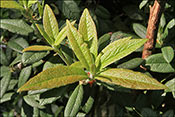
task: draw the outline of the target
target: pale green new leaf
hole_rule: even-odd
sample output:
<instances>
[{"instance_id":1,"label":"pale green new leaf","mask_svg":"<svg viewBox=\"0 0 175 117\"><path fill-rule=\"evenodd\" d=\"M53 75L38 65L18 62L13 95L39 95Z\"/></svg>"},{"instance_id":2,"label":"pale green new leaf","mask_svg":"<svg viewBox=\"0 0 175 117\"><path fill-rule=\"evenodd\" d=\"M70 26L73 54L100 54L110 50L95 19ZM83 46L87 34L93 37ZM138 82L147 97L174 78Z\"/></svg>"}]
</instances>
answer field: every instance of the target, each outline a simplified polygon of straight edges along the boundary
<instances>
[{"instance_id":1,"label":"pale green new leaf","mask_svg":"<svg viewBox=\"0 0 175 117\"><path fill-rule=\"evenodd\" d=\"M48 35L49 37L50 35L50 37L55 39L57 36L59 32L58 24L54 14L51 8L46 4L44 9L43 22L44 29L45 31Z\"/></svg>"},{"instance_id":2,"label":"pale green new leaf","mask_svg":"<svg viewBox=\"0 0 175 117\"><path fill-rule=\"evenodd\" d=\"M48 36L46 32L41 28L40 27L37 23L36 26L41 34L51 46L54 42L54 39Z\"/></svg>"},{"instance_id":3,"label":"pale green new leaf","mask_svg":"<svg viewBox=\"0 0 175 117\"><path fill-rule=\"evenodd\" d=\"M24 8L19 4L15 1L13 0L1 0L0 3L0 7L3 8L12 8L22 10L24 10Z\"/></svg>"},{"instance_id":4,"label":"pale green new leaf","mask_svg":"<svg viewBox=\"0 0 175 117\"><path fill-rule=\"evenodd\" d=\"M68 32L68 36L67 34L71 47L72 45L72 48L77 57L85 68L88 70L90 69L90 67L94 62L91 54L89 48L88 50L88 46L87 43L85 43L82 37L82 36L72 24L67 20Z\"/></svg>"},{"instance_id":5,"label":"pale green new leaf","mask_svg":"<svg viewBox=\"0 0 175 117\"><path fill-rule=\"evenodd\" d=\"M89 78L88 77L86 73L85 73L83 69L75 67L71 67L60 65L57 66L52 68L49 68L42 72L32 78L20 88L19 87L18 92L20 92L30 90L37 90L49 88L53 88L62 86L70 84L81 80Z\"/></svg>"},{"instance_id":6,"label":"pale green new leaf","mask_svg":"<svg viewBox=\"0 0 175 117\"><path fill-rule=\"evenodd\" d=\"M57 46L66 38L67 34L67 24L59 33L56 38L55 40L55 44L53 44ZM74 21L70 23L72 24L73 25L74 25L76 21Z\"/></svg>"},{"instance_id":7,"label":"pale green new leaf","mask_svg":"<svg viewBox=\"0 0 175 117\"><path fill-rule=\"evenodd\" d=\"M96 65L101 69L105 67L122 58L128 55L133 52L144 44L147 40L148 39L135 39L125 38L123 39L117 40L110 44L105 48L104 48L98 56L96 60Z\"/></svg>"},{"instance_id":8,"label":"pale green new leaf","mask_svg":"<svg viewBox=\"0 0 175 117\"><path fill-rule=\"evenodd\" d=\"M174 56L174 51L172 47L170 46L166 46L168 47L164 47L161 49L164 59L169 63L173 60Z\"/></svg>"},{"instance_id":9,"label":"pale green new leaf","mask_svg":"<svg viewBox=\"0 0 175 117\"><path fill-rule=\"evenodd\" d=\"M30 46L24 49L23 48L23 52L30 51L44 51L53 50L53 48L49 46L37 45L33 45L35 46Z\"/></svg>"},{"instance_id":10,"label":"pale green new leaf","mask_svg":"<svg viewBox=\"0 0 175 117\"><path fill-rule=\"evenodd\" d=\"M76 115L79 110L79 108L80 108L83 97L83 89L82 85L78 85L74 91L73 92L69 99L67 104L65 108L64 115L66 117L68 116L73 117Z\"/></svg>"},{"instance_id":11,"label":"pale green new leaf","mask_svg":"<svg viewBox=\"0 0 175 117\"><path fill-rule=\"evenodd\" d=\"M79 31L82 36L83 36L84 42L85 40L88 44L88 48L89 46L90 51L94 56L95 58L97 55L98 46L97 42L98 44L97 40L97 36L96 27L94 22L88 11L88 9L85 9L80 19L79 27Z\"/></svg>"},{"instance_id":12,"label":"pale green new leaf","mask_svg":"<svg viewBox=\"0 0 175 117\"><path fill-rule=\"evenodd\" d=\"M156 80L153 78L152 78L145 74L139 72L135 72L131 70L123 69L109 69L105 71L100 73L96 78L97 79L104 82L118 85L128 88L137 89L155 90L162 89L166 89L166 86L160 83Z\"/></svg>"}]
</instances>

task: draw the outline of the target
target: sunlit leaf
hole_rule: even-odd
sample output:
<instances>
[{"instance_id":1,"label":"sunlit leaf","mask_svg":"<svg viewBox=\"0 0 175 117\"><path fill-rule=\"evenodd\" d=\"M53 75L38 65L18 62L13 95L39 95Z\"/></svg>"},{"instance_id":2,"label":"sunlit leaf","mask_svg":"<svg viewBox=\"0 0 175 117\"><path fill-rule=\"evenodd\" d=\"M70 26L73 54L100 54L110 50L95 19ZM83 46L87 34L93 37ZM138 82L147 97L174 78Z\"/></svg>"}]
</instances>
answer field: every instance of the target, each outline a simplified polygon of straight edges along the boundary
<instances>
[{"instance_id":1,"label":"sunlit leaf","mask_svg":"<svg viewBox=\"0 0 175 117\"><path fill-rule=\"evenodd\" d=\"M98 56L96 60L96 65L101 69L105 67L122 58L128 55L143 45L147 40L148 39L135 39L125 38L123 39L122 39L115 41L107 46L107 47L104 48Z\"/></svg>"},{"instance_id":2,"label":"sunlit leaf","mask_svg":"<svg viewBox=\"0 0 175 117\"><path fill-rule=\"evenodd\" d=\"M97 47L98 49L97 39L97 35L96 28L95 24L88 11L88 9L85 9L80 19L79 28L79 30L78 30L82 36L85 42L87 43L90 50L90 51L94 56L95 58L97 55L97 49L98 51Z\"/></svg>"},{"instance_id":3,"label":"sunlit leaf","mask_svg":"<svg viewBox=\"0 0 175 117\"><path fill-rule=\"evenodd\" d=\"M42 72L32 78L20 88L19 87L18 92L30 90L36 90L48 88L53 88L62 86L70 84L84 79L88 78L87 74L82 69L75 67L67 67L62 65L58 65L58 66L51 68L49 68Z\"/></svg>"},{"instance_id":4,"label":"sunlit leaf","mask_svg":"<svg viewBox=\"0 0 175 117\"><path fill-rule=\"evenodd\" d=\"M67 104L65 108L64 115L65 116L71 116L72 117L76 115L79 110L79 108L80 108L83 97L83 89L82 85L78 85L73 92L69 99Z\"/></svg>"},{"instance_id":5,"label":"sunlit leaf","mask_svg":"<svg viewBox=\"0 0 175 117\"><path fill-rule=\"evenodd\" d=\"M79 33L75 27L73 27L73 26L67 19L68 31L68 38L70 42L70 44L77 57L85 68L89 70L91 65L93 64L93 59L89 49L88 50L88 46L84 41L81 34Z\"/></svg>"},{"instance_id":6,"label":"sunlit leaf","mask_svg":"<svg viewBox=\"0 0 175 117\"><path fill-rule=\"evenodd\" d=\"M49 46L37 45L33 45L35 46L30 46L24 49L23 48L23 52L30 51L42 51L53 50L53 48Z\"/></svg>"},{"instance_id":7,"label":"sunlit leaf","mask_svg":"<svg viewBox=\"0 0 175 117\"><path fill-rule=\"evenodd\" d=\"M67 34L67 25L63 28L62 29L57 36L55 40L55 44L53 44L57 46L66 38ZM74 25L76 21L74 21L70 23L72 24L73 25Z\"/></svg>"},{"instance_id":8,"label":"sunlit leaf","mask_svg":"<svg viewBox=\"0 0 175 117\"><path fill-rule=\"evenodd\" d=\"M165 84L168 88L168 89L164 91L169 92L175 92L175 78L172 79L165 83Z\"/></svg>"},{"instance_id":9,"label":"sunlit leaf","mask_svg":"<svg viewBox=\"0 0 175 117\"><path fill-rule=\"evenodd\" d=\"M50 36L52 38L56 38L59 32L58 24L54 14L51 8L46 4L44 9L43 22L44 29L48 36Z\"/></svg>"},{"instance_id":10,"label":"sunlit leaf","mask_svg":"<svg viewBox=\"0 0 175 117\"><path fill-rule=\"evenodd\" d=\"M127 88L138 89L157 90L155 89L166 89L166 86L163 85L153 78L150 77L144 74L139 72L135 72L131 70L123 69L109 69L105 71L100 73L96 78L97 79L101 81L113 84L119 85Z\"/></svg>"},{"instance_id":11,"label":"sunlit leaf","mask_svg":"<svg viewBox=\"0 0 175 117\"><path fill-rule=\"evenodd\" d=\"M12 8L22 10L24 10L24 8L19 4L15 1L13 0L1 0L0 3L0 7L3 8Z\"/></svg>"}]
</instances>

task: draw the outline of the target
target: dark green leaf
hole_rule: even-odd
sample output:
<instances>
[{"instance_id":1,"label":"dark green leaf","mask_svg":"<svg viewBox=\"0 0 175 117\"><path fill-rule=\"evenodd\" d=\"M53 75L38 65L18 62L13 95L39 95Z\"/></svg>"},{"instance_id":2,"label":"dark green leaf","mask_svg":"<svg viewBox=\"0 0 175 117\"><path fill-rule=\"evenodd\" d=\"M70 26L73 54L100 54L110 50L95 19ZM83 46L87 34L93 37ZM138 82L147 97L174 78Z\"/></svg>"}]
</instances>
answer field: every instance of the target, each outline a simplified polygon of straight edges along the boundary
<instances>
[{"instance_id":1,"label":"dark green leaf","mask_svg":"<svg viewBox=\"0 0 175 117\"><path fill-rule=\"evenodd\" d=\"M128 61L118 65L117 68L131 69L133 69L139 66L144 60L141 58L136 58L132 59Z\"/></svg>"},{"instance_id":2,"label":"dark green leaf","mask_svg":"<svg viewBox=\"0 0 175 117\"><path fill-rule=\"evenodd\" d=\"M10 81L7 91L12 90L14 90L14 88L18 82L18 80L15 80L14 79L10 80Z\"/></svg>"},{"instance_id":3,"label":"dark green leaf","mask_svg":"<svg viewBox=\"0 0 175 117\"><path fill-rule=\"evenodd\" d=\"M65 116L75 116L79 110L79 108L80 108L83 97L83 89L82 85L78 85L73 92L69 99L65 108L64 115Z\"/></svg>"},{"instance_id":4,"label":"dark green leaf","mask_svg":"<svg viewBox=\"0 0 175 117\"><path fill-rule=\"evenodd\" d=\"M142 25L138 23L134 23L133 26L133 28L136 34L142 38L146 38L146 31L147 31L146 27L145 27Z\"/></svg>"},{"instance_id":5,"label":"dark green leaf","mask_svg":"<svg viewBox=\"0 0 175 117\"><path fill-rule=\"evenodd\" d=\"M174 111L173 110L169 110L165 112L162 116L163 117L174 117Z\"/></svg>"},{"instance_id":6,"label":"dark green leaf","mask_svg":"<svg viewBox=\"0 0 175 117\"><path fill-rule=\"evenodd\" d=\"M172 64L167 63L167 62L164 58L162 54L156 54L149 56L146 60L146 64L145 65L150 67L150 70L156 72L166 73L170 72L174 72L175 70L171 65Z\"/></svg>"},{"instance_id":7,"label":"dark green leaf","mask_svg":"<svg viewBox=\"0 0 175 117\"><path fill-rule=\"evenodd\" d=\"M17 57L11 62L10 66L12 66L20 62L21 62L22 55L21 54L17 55Z\"/></svg>"},{"instance_id":8,"label":"dark green leaf","mask_svg":"<svg viewBox=\"0 0 175 117\"><path fill-rule=\"evenodd\" d=\"M11 72L9 68L8 72L7 70L4 76L1 80L0 83L1 81L0 85L1 89L0 90L0 97L4 97L3 96L7 90L10 82L11 76ZM2 68L2 67L1 66L1 68Z\"/></svg>"},{"instance_id":9,"label":"dark green leaf","mask_svg":"<svg viewBox=\"0 0 175 117\"><path fill-rule=\"evenodd\" d=\"M0 48L0 62L2 65L6 65L6 67L9 63L9 62L6 55L3 50L4 49Z\"/></svg>"},{"instance_id":10,"label":"dark green leaf","mask_svg":"<svg viewBox=\"0 0 175 117\"><path fill-rule=\"evenodd\" d=\"M1 19L1 23L0 28L5 29L11 32L23 35L26 35L27 37L28 34L33 32L33 29L26 23L22 20L14 19Z\"/></svg>"},{"instance_id":11,"label":"dark green leaf","mask_svg":"<svg viewBox=\"0 0 175 117\"><path fill-rule=\"evenodd\" d=\"M23 68L20 73L19 78L18 84L18 88L22 86L28 79L30 76L32 71L32 67L30 66L26 66L28 67Z\"/></svg>"},{"instance_id":12,"label":"dark green leaf","mask_svg":"<svg viewBox=\"0 0 175 117\"><path fill-rule=\"evenodd\" d=\"M148 108L143 108L141 112L141 115L144 117L157 117L158 115L157 116L156 111L155 113L152 109Z\"/></svg>"},{"instance_id":13,"label":"dark green leaf","mask_svg":"<svg viewBox=\"0 0 175 117\"><path fill-rule=\"evenodd\" d=\"M98 47L99 49L97 50L101 51L103 49L109 44L111 35L108 33L106 34L105 34L99 38L98 43Z\"/></svg>"},{"instance_id":14,"label":"dark green leaf","mask_svg":"<svg viewBox=\"0 0 175 117\"><path fill-rule=\"evenodd\" d=\"M169 63L173 60L174 56L174 51L172 47L168 46L166 47L161 48L162 53L165 60Z\"/></svg>"},{"instance_id":15,"label":"dark green leaf","mask_svg":"<svg viewBox=\"0 0 175 117\"><path fill-rule=\"evenodd\" d=\"M31 64L36 62L40 60L44 57L48 55L49 53L50 52L42 51L40 52L24 52L22 56L22 62L25 64Z\"/></svg>"},{"instance_id":16,"label":"dark green leaf","mask_svg":"<svg viewBox=\"0 0 175 117\"><path fill-rule=\"evenodd\" d=\"M21 38L16 38L18 39L13 39L9 41L8 42L8 47L18 52L22 53L22 50L30 45L28 43L25 39Z\"/></svg>"}]
</instances>

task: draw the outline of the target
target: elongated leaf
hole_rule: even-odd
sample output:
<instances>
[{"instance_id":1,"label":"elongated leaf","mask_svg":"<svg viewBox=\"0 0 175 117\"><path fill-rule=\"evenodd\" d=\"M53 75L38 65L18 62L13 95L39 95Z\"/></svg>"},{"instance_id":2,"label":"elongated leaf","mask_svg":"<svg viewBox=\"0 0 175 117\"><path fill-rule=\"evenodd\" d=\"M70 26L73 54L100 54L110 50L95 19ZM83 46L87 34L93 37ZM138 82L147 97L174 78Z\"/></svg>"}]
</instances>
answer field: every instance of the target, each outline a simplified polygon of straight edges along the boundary
<instances>
[{"instance_id":1,"label":"elongated leaf","mask_svg":"<svg viewBox=\"0 0 175 117\"><path fill-rule=\"evenodd\" d=\"M88 11L88 9L85 9L80 19L79 27L79 31L80 33L83 37L84 41L86 41L90 50L90 51L94 56L96 59L98 48L97 35L96 28L95 24Z\"/></svg>"},{"instance_id":2,"label":"elongated leaf","mask_svg":"<svg viewBox=\"0 0 175 117\"><path fill-rule=\"evenodd\" d=\"M73 92L69 99L64 112L64 116L68 116L72 117L76 115L79 110L79 108L80 108L83 96L83 89L82 85L78 85Z\"/></svg>"},{"instance_id":3,"label":"elongated leaf","mask_svg":"<svg viewBox=\"0 0 175 117\"><path fill-rule=\"evenodd\" d=\"M148 76L139 72L135 72L131 70L123 69L109 69L99 74L96 78L97 79L101 81L113 84L119 85L127 88L138 89L156 90L157 89L166 89L166 86L160 83L156 80L155 79Z\"/></svg>"},{"instance_id":4,"label":"elongated leaf","mask_svg":"<svg viewBox=\"0 0 175 117\"><path fill-rule=\"evenodd\" d=\"M73 27L73 26L67 19L68 31L68 38L72 47L72 48L75 53L77 57L85 68L88 70L90 69L90 67L93 63L93 59L89 49L88 50L88 46L84 41L81 34L77 31L75 27Z\"/></svg>"},{"instance_id":5,"label":"elongated leaf","mask_svg":"<svg viewBox=\"0 0 175 117\"><path fill-rule=\"evenodd\" d=\"M107 47L102 50L102 51L98 56L96 61L96 65L102 65L98 67L100 67L100 69L101 69L105 67L122 58L128 55L143 45L147 40L148 39L131 39L130 41L130 38L126 38L122 39L115 41L107 46ZM97 62L100 61L99 63Z\"/></svg>"},{"instance_id":6,"label":"elongated leaf","mask_svg":"<svg viewBox=\"0 0 175 117\"><path fill-rule=\"evenodd\" d=\"M148 2L148 0L144 0L140 3L139 8L142 9Z\"/></svg>"},{"instance_id":7,"label":"elongated leaf","mask_svg":"<svg viewBox=\"0 0 175 117\"><path fill-rule=\"evenodd\" d=\"M5 29L11 32L23 35L27 35L32 32L33 32L33 29L26 23L22 20L14 19L1 19L1 23L0 28Z\"/></svg>"},{"instance_id":8,"label":"elongated leaf","mask_svg":"<svg viewBox=\"0 0 175 117\"><path fill-rule=\"evenodd\" d=\"M43 22L44 29L47 34L48 35L52 38L56 38L59 32L58 24L54 14L51 8L46 4L44 9Z\"/></svg>"},{"instance_id":9,"label":"elongated leaf","mask_svg":"<svg viewBox=\"0 0 175 117\"><path fill-rule=\"evenodd\" d=\"M12 8L22 10L24 10L24 8L19 4L15 1L13 0L1 0L0 3L0 7L3 8Z\"/></svg>"},{"instance_id":10,"label":"elongated leaf","mask_svg":"<svg viewBox=\"0 0 175 117\"><path fill-rule=\"evenodd\" d=\"M19 78L18 84L18 88L22 86L28 79L29 78L32 71L32 67L30 66L23 68L20 73Z\"/></svg>"},{"instance_id":11,"label":"elongated leaf","mask_svg":"<svg viewBox=\"0 0 175 117\"><path fill-rule=\"evenodd\" d=\"M57 46L66 38L67 34L67 24L59 33L56 38L55 40L55 44L53 44ZM76 21L74 21L70 23L72 24L73 25L74 25Z\"/></svg>"},{"instance_id":12,"label":"elongated leaf","mask_svg":"<svg viewBox=\"0 0 175 117\"><path fill-rule=\"evenodd\" d=\"M85 79L89 77L87 75L82 69L74 67L68 67L61 65L59 65L53 68L49 68L32 78L20 88L19 87L18 92L30 90L36 90L48 88L53 88L62 86L76 82Z\"/></svg>"},{"instance_id":13,"label":"elongated leaf","mask_svg":"<svg viewBox=\"0 0 175 117\"><path fill-rule=\"evenodd\" d=\"M133 59L132 59L117 66L117 68L131 69L133 69L139 66L144 60L141 58L135 58Z\"/></svg>"},{"instance_id":14,"label":"elongated leaf","mask_svg":"<svg viewBox=\"0 0 175 117\"><path fill-rule=\"evenodd\" d=\"M48 55L49 53L50 52L42 51L40 52L24 52L22 56L22 62L25 64L32 64L40 60L44 57Z\"/></svg>"},{"instance_id":15,"label":"elongated leaf","mask_svg":"<svg viewBox=\"0 0 175 117\"><path fill-rule=\"evenodd\" d=\"M166 73L170 72L174 72L175 70L171 65L172 64L167 63L167 62L164 58L162 54L156 54L149 56L146 60L146 64L145 65L150 67L150 70L156 72Z\"/></svg>"},{"instance_id":16,"label":"elongated leaf","mask_svg":"<svg viewBox=\"0 0 175 117\"><path fill-rule=\"evenodd\" d=\"M172 47L168 46L166 47L164 47L161 49L164 59L169 63L173 60L174 56L174 51Z\"/></svg>"},{"instance_id":17,"label":"elongated leaf","mask_svg":"<svg viewBox=\"0 0 175 117\"><path fill-rule=\"evenodd\" d=\"M3 103L7 101L11 100L12 97L15 92L10 92L12 93L7 93L4 95L3 96L0 100L0 103Z\"/></svg>"},{"instance_id":18,"label":"elongated leaf","mask_svg":"<svg viewBox=\"0 0 175 117\"><path fill-rule=\"evenodd\" d=\"M136 23L134 23L133 26L133 28L136 34L142 38L146 38L146 27L143 26L143 25Z\"/></svg>"},{"instance_id":19,"label":"elongated leaf","mask_svg":"<svg viewBox=\"0 0 175 117\"><path fill-rule=\"evenodd\" d=\"M86 113L90 113L89 112L91 109L93 105L94 101L93 97L91 96L90 95L87 101L83 107L82 106L82 110Z\"/></svg>"},{"instance_id":20,"label":"elongated leaf","mask_svg":"<svg viewBox=\"0 0 175 117\"><path fill-rule=\"evenodd\" d=\"M1 47L0 49L0 63L3 65L8 65L9 63L9 62L5 53L4 52L4 51Z\"/></svg>"},{"instance_id":21,"label":"elongated leaf","mask_svg":"<svg viewBox=\"0 0 175 117\"><path fill-rule=\"evenodd\" d=\"M53 48L49 46L37 45L33 45L35 46L30 46L24 49L23 48L23 52L30 51L44 51L53 50Z\"/></svg>"},{"instance_id":22,"label":"elongated leaf","mask_svg":"<svg viewBox=\"0 0 175 117\"><path fill-rule=\"evenodd\" d=\"M51 45L54 43L54 39L48 36L46 32L37 24L36 25L37 27L42 36L45 38L47 42Z\"/></svg>"},{"instance_id":23,"label":"elongated leaf","mask_svg":"<svg viewBox=\"0 0 175 117\"><path fill-rule=\"evenodd\" d=\"M18 39L13 39L9 41L8 42L8 47L18 52L22 53L22 50L30 45L28 43L25 39L21 38L16 38Z\"/></svg>"},{"instance_id":24,"label":"elongated leaf","mask_svg":"<svg viewBox=\"0 0 175 117\"><path fill-rule=\"evenodd\" d=\"M11 77L11 73L9 67L7 72L6 70L6 73L5 73L3 78L2 78L0 82L1 82L0 85L1 89L0 87L0 98L4 95L8 88L10 81ZM1 68L2 70L2 67Z\"/></svg>"}]
</instances>

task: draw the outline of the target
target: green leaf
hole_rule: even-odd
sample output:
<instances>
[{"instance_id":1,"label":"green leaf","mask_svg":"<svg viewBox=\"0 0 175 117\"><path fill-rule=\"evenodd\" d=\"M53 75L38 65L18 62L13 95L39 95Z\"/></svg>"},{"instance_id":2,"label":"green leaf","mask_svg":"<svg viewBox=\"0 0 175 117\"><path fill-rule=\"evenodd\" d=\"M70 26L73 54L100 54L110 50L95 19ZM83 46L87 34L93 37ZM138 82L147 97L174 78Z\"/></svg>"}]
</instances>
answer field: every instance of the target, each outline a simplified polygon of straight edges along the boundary
<instances>
[{"instance_id":1,"label":"green leaf","mask_svg":"<svg viewBox=\"0 0 175 117\"><path fill-rule=\"evenodd\" d=\"M88 78L87 74L81 69L80 68L64 66L63 65L59 65L53 68L49 68L32 78L20 88L19 87L18 92L30 90L36 90L48 88L53 88L62 86L76 82L84 79Z\"/></svg>"},{"instance_id":2,"label":"green leaf","mask_svg":"<svg viewBox=\"0 0 175 117\"><path fill-rule=\"evenodd\" d=\"M3 8L12 8L22 10L24 10L24 8L19 4L15 1L13 0L1 0L0 3L0 7Z\"/></svg>"},{"instance_id":3,"label":"green leaf","mask_svg":"<svg viewBox=\"0 0 175 117\"><path fill-rule=\"evenodd\" d=\"M9 63L9 62L5 53L4 52L4 51L1 47L0 50L0 62L2 65L6 65L6 67Z\"/></svg>"},{"instance_id":4,"label":"green leaf","mask_svg":"<svg viewBox=\"0 0 175 117\"><path fill-rule=\"evenodd\" d=\"M4 94L2 98L0 98L0 103L3 103L7 101L10 101L12 97L14 94L14 92L12 92Z\"/></svg>"},{"instance_id":5,"label":"green leaf","mask_svg":"<svg viewBox=\"0 0 175 117\"><path fill-rule=\"evenodd\" d=\"M28 47L23 49L23 52L30 51L42 51L55 50L53 48L49 46L37 45L32 45L34 46L30 46Z\"/></svg>"},{"instance_id":6,"label":"green leaf","mask_svg":"<svg viewBox=\"0 0 175 117\"><path fill-rule=\"evenodd\" d=\"M118 60L119 60L124 57L128 55L143 45L147 40L148 39L131 39L130 41L130 38L126 38L122 39L115 41L107 46L107 47L102 50L98 56L96 60L96 66L97 66L101 69L109 65Z\"/></svg>"},{"instance_id":7,"label":"green leaf","mask_svg":"<svg viewBox=\"0 0 175 117\"><path fill-rule=\"evenodd\" d=\"M96 58L98 49L97 35L96 28L95 24L92 18L89 13L88 9L85 9L83 12L82 17L81 15L79 26L79 30L78 30L82 36L85 42L87 43L91 53L92 53L95 58Z\"/></svg>"},{"instance_id":8,"label":"green leaf","mask_svg":"<svg viewBox=\"0 0 175 117\"><path fill-rule=\"evenodd\" d=\"M144 60L141 58L136 58L132 59L128 61L118 65L117 68L131 69L133 69L139 66Z\"/></svg>"},{"instance_id":9,"label":"green leaf","mask_svg":"<svg viewBox=\"0 0 175 117\"><path fill-rule=\"evenodd\" d=\"M172 79L165 83L165 84L168 88L168 89L164 91L169 92L175 92L175 78Z\"/></svg>"},{"instance_id":10,"label":"green leaf","mask_svg":"<svg viewBox=\"0 0 175 117\"><path fill-rule=\"evenodd\" d=\"M146 27L145 27L142 25L138 23L134 23L133 26L133 28L136 34L142 38L146 38L146 31L147 31Z\"/></svg>"},{"instance_id":11,"label":"green leaf","mask_svg":"<svg viewBox=\"0 0 175 117\"><path fill-rule=\"evenodd\" d=\"M37 24L36 25L36 26L41 34L46 40L51 46L54 42L54 39L48 36L46 32Z\"/></svg>"},{"instance_id":12,"label":"green leaf","mask_svg":"<svg viewBox=\"0 0 175 117\"><path fill-rule=\"evenodd\" d=\"M65 116L71 116L72 117L76 115L79 110L79 108L80 108L83 97L83 89L82 85L78 85L73 92L70 97L65 108L64 115Z\"/></svg>"},{"instance_id":13,"label":"green leaf","mask_svg":"<svg viewBox=\"0 0 175 117\"><path fill-rule=\"evenodd\" d=\"M57 46L66 38L67 34L67 25L63 28L62 29L57 36L55 40L55 44L53 45ZM73 25L74 25L76 21L74 21L70 23L72 24Z\"/></svg>"},{"instance_id":14,"label":"green leaf","mask_svg":"<svg viewBox=\"0 0 175 117\"><path fill-rule=\"evenodd\" d=\"M174 115L174 111L173 110L169 110L165 112L162 116L163 117L173 117Z\"/></svg>"},{"instance_id":15,"label":"green leaf","mask_svg":"<svg viewBox=\"0 0 175 117\"><path fill-rule=\"evenodd\" d=\"M152 55L147 58L146 59L146 64L145 65L150 67L150 70L156 72L166 73L170 72L174 72L175 70L171 65L172 64L167 63L167 62L164 58L162 54L160 53L161 54L156 54Z\"/></svg>"},{"instance_id":16,"label":"green leaf","mask_svg":"<svg viewBox=\"0 0 175 117\"><path fill-rule=\"evenodd\" d=\"M9 41L8 42L8 47L18 52L22 53L22 50L30 45L28 43L25 39L21 38L15 38L17 39L13 39Z\"/></svg>"},{"instance_id":17,"label":"green leaf","mask_svg":"<svg viewBox=\"0 0 175 117\"><path fill-rule=\"evenodd\" d=\"M49 6L49 5L46 4L44 9L43 22L44 29L48 36L49 36L54 39L56 38L59 32L58 24L55 16L52 10Z\"/></svg>"},{"instance_id":18,"label":"green leaf","mask_svg":"<svg viewBox=\"0 0 175 117\"><path fill-rule=\"evenodd\" d=\"M14 90L14 88L18 82L18 80L15 80L14 79L10 80L10 81L7 91L12 90Z\"/></svg>"},{"instance_id":19,"label":"green leaf","mask_svg":"<svg viewBox=\"0 0 175 117\"><path fill-rule=\"evenodd\" d=\"M22 20L14 19L1 19L1 23L0 28L5 29L11 32L23 35L26 35L27 37L28 34L33 32L33 29L26 23Z\"/></svg>"},{"instance_id":20,"label":"green leaf","mask_svg":"<svg viewBox=\"0 0 175 117\"><path fill-rule=\"evenodd\" d=\"M98 45L98 50L101 51L103 49L109 44L111 36L109 33L107 33L105 34L99 38Z\"/></svg>"},{"instance_id":21,"label":"green leaf","mask_svg":"<svg viewBox=\"0 0 175 117\"><path fill-rule=\"evenodd\" d=\"M83 107L82 108L82 109L86 114L89 113L89 112L91 109L93 105L94 101L93 97L91 96L90 95L87 101Z\"/></svg>"},{"instance_id":22,"label":"green leaf","mask_svg":"<svg viewBox=\"0 0 175 117\"><path fill-rule=\"evenodd\" d=\"M18 84L18 88L22 86L28 79L30 76L32 71L32 67L30 66L23 68L20 73L19 78Z\"/></svg>"},{"instance_id":23,"label":"green leaf","mask_svg":"<svg viewBox=\"0 0 175 117\"><path fill-rule=\"evenodd\" d=\"M123 69L109 69L105 71L100 73L97 77L94 77L97 79L101 81L113 84L119 85L127 88L138 89L157 90L158 89L166 89L166 86L163 85L153 78L150 77L144 74L139 72L135 72L131 70Z\"/></svg>"},{"instance_id":24,"label":"green leaf","mask_svg":"<svg viewBox=\"0 0 175 117\"><path fill-rule=\"evenodd\" d=\"M1 86L0 91L0 98L3 97L3 96L7 90L10 82L11 76L11 72L9 68L8 71L7 70L0 82L0 88ZM2 67L1 68L2 70Z\"/></svg>"},{"instance_id":25,"label":"green leaf","mask_svg":"<svg viewBox=\"0 0 175 117\"><path fill-rule=\"evenodd\" d=\"M174 56L174 51L172 47L168 46L166 47L161 48L162 53L165 60L169 63L173 60Z\"/></svg>"},{"instance_id":26,"label":"green leaf","mask_svg":"<svg viewBox=\"0 0 175 117\"><path fill-rule=\"evenodd\" d=\"M92 56L89 49L88 50L88 46L84 41L81 34L77 31L75 27L73 27L73 26L67 19L68 31L68 35L67 35L73 50L75 54L82 64L87 70L89 70L91 65L94 63Z\"/></svg>"},{"instance_id":27,"label":"green leaf","mask_svg":"<svg viewBox=\"0 0 175 117\"><path fill-rule=\"evenodd\" d=\"M37 102L38 95L27 95L23 97L25 102L29 105L33 107L36 107L41 109L46 108L44 106L39 104L39 102Z\"/></svg>"},{"instance_id":28,"label":"green leaf","mask_svg":"<svg viewBox=\"0 0 175 117\"><path fill-rule=\"evenodd\" d=\"M141 115L144 117L152 117L150 116L155 117L159 116L156 114L157 113L152 110L153 109L147 108L143 108L141 112Z\"/></svg>"},{"instance_id":29,"label":"green leaf","mask_svg":"<svg viewBox=\"0 0 175 117\"><path fill-rule=\"evenodd\" d=\"M74 0L59 0L58 3L58 7L62 12L65 17L71 19L79 19L80 14L80 10L77 4Z\"/></svg>"},{"instance_id":30,"label":"green leaf","mask_svg":"<svg viewBox=\"0 0 175 117\"><path fill-rule=\"evenodd\" d=\"M27 64L32 64L40 60L49 54L50 53L46 51L43 51L39 52L24 52L22 56L22 63Z\"/></svg>"},{"instance_id":31,"label":"green leaf","mask_svg":"<svg viewBox=\"0 0 175 117\"><path fill-rule=\"evenodd\" d=\"M142 1L139 6L140 10L141 9L148 3L148 0L142 0Z\"/></svg>"},{"instance_id":32,"label":"green leaf","mask_svg":"<svg viewBox=\"0 0 175 117\"><path fill-rule=\"evenodd\" d=\"M29 8L34 4L38 2L38 0L28 0L28 8Z\"/></svg>"},{"instance_id":33,"label":"green leaf","mask_svg":"<svg viewBox=\"0 0 175 117\"><path fill-rule=\"evenodd\" d=\"M20 62L21 62L22 56L20 53L18 56L17 54L17 57L13 60L9 66L12 66Z\"/></svg>"}]
</instances>

